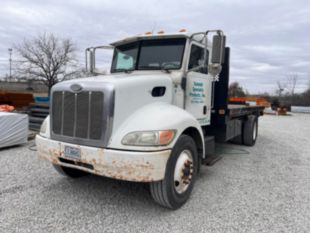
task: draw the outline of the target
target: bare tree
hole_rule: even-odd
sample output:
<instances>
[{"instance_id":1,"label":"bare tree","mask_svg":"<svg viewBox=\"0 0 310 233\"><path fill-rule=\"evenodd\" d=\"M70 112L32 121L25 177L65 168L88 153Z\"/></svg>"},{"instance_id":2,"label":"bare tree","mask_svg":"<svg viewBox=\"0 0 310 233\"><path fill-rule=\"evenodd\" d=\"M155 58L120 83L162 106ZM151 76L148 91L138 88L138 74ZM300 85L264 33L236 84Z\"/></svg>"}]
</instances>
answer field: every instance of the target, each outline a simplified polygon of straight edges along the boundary
<instances>
[{"instance_id":1,"label":"bare tree","mask_svg":"<svg viewBox=\"0 0 310 233\"><path fill-rule=\"evenodd\" d=\"M229 88L228 93L230 97L242 97L246 96L246 93L245 92L238 82L232 82L229 86Z\"/></svg>"},{"instance_id":2,"label":"bare tree","mask_svg":"<svg viewBox=\"0 0 310 233\"><path fill-rule=\"evenodd\" d=\"M276 92L278 96L282 96L283 91L286 89L286 83L280 82L282 81L277 81L276 85L277 83L277 88Z\"/></svg>"},{"instance_id":3,"label":"bare tree","mask_svg":"<svg viewBox=\"0 0 310 233\"><path fill-rule=\"evenodd\" d=\"M289 92L292 96L295 94L295 91L298 79L298 74L294 73L287 75L287 88Z\"/></svg>"},{"instance_id":4,"label":"bare tree","mask_svg":"<svg viewBox=\"0 0 310 233\"><path fill-rule=\"evenodd\" d=\"M76 49L74 45L70 39L61 39L56 37L52 34L42 34L30 40L25 40L19 45L15 46L21 58L19 67L19 71L31 78L42 80L44 84L48 87L48 91L49 95L52 87L56 83L65 79L70 76L77 71L76 67L77 63L74 53Z\"/></svg>"}]
</instances>

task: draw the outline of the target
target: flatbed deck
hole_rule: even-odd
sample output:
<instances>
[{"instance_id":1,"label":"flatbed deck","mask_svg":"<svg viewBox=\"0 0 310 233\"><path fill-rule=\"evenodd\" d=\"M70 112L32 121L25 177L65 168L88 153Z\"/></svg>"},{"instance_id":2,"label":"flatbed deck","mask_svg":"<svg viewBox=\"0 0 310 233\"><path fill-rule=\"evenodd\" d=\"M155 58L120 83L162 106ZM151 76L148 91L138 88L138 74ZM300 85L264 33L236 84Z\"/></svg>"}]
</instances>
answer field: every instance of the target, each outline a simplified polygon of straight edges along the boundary
<instances>
[{"instance_id":1,"label":"flatbed deck","mask_svg":"<svg viewBox=\"0 0 310 233\"><path fill-rule=\"evenodd\" d=\"M239 117L247 115L253 115L251 114L258 115L263 115L264 107L262 106L252 106L237 104L229 104L228 107L228 116L231 118Z\"/></svg>"}]
</instances>

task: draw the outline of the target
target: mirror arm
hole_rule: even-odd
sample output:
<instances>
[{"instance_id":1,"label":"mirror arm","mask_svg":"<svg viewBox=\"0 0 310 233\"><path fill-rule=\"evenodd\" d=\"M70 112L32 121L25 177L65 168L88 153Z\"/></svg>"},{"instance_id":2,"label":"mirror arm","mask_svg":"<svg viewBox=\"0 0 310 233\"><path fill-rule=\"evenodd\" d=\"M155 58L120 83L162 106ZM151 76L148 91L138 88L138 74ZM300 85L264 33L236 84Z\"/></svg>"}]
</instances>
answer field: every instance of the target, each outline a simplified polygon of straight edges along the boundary
<instances>
[{"instance_id":1,"label":"mirror arm","mask_svg":"<svg viewBox=\"0 0 310 233\"><path fill-rule=\"evenodd\" d=\"M90 47L85 49L85 58L86 72L88 72L88 71L93 74L101 74L97 72L95 72L96 68L96 49L114 49L114 46L97 46L95 47ZM89 63L88 61L89 58Z\"/></svg>"},{"instance_id":2,"label":"mirror arm","mask_svg":"<svg viewBox=\"0 0 310 233\"><path fill-rule=\"evenodd\" d=\"M219 29L215 30L207 30L205 34L207 35L208 34L212 32L216 33L220 36L224 36L224 34L222 30L217 30Z\"/></svg>"},{"instance_id":3,"label":"mirror arm","mask_svg":"<svg viewBox=\"0 0 310 233\"><path fill-rule=\"evenodd\" d=\"M207 48L208 44L207 33L207 31L204 36L205 43L204 56L204 67L208 68L207 67L206 65L207 63Z\"/></svg>"},{"instance_id":4,"label":"mirror arm","mask_svg":"<svg viewBox=\"0 0 310 233\"><path fill-rule=\"evenodd\" d=\"M87 60L88 52L89 48L86 48L85 51L85 64L86 72L88 72L88 58Z\"/></svg>"},{"instance_id":5,"label":"mirror arm","mask_svg":"<svg viewBox=\"0 0 310 233\"><path fill-rule=\"evenodd\" d=\"M95 47L93 51L93 73L95 73L96 67L96 51L97 47Z\"/></svg>"},{"instance_id":6,"label":"mirror arm","mask_svg":"<svg viewBox=\"0 0 310 233\"><path fill-rule=\"evenodd\" d=\"M93 73L94 69L93 68L94 66L93 61L94 63L93 54L93 49L91 49L90 52L89 56L90 60L90 73Z\"/></svg>"},{"instance_id":7,"label":"mirror arm","mask_svg":"<svg viewBox=\"0 0 310 233\"><path fill-rule=\"evenodd\" d=\"M205 68L205 65L200 65L198 66L197 66L193 68L188 70L187 73L191 72L192 71L196 71L202 68Z\"/></svg>"}]
</instances>

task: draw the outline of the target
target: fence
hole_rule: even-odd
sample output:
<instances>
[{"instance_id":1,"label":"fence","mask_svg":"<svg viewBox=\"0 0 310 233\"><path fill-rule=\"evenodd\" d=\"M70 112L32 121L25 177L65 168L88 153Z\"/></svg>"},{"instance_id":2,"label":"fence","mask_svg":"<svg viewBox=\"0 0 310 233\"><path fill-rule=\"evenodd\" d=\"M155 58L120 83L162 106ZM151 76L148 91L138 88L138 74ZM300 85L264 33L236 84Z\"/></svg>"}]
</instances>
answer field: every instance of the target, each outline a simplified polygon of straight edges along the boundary
<instances>
[{"instance_id":1,"label":"fence","mask_svg":"<svg viewBox=\"0 0 310 233\"><path fill-rule=\"evenodd\" d=\"M19 92L25 92L38 93L47 92L48 90L46 86L42 83L38 81L31 80L13 81L8 81L0 80L0 91Z\"/></svg>"}]
</instances>

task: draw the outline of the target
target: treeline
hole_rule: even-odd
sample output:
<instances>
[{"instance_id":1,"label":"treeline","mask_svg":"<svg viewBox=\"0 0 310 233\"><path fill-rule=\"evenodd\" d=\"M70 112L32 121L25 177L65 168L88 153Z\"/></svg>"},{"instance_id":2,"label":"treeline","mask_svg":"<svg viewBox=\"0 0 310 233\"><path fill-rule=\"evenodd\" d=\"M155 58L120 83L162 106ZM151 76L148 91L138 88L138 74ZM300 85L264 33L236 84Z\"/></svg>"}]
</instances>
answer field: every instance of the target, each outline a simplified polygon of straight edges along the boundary
<instances>
[{"instance_id":1,"label":"treeline","mask_svg":"<svg viewBox=\"0 0 310 233\"><path fill-rule=\"evenodd\" d=\"M310 88L304 92L299 94L300 93L296 94L296 93L292 95L274 96L267 96L264 98L270 99L268 100L274 101L278 100L279 102L283 102L289 104L293 106L310 106Z\"/></svg>"},{"instance_id":2,"label":"treeline","mask_svg":"<svg viewBox=\"0 0 310 233\"><path fill-rule=\"evenodd\" d=\"M242 88L238 82L234 82L230 84L229 89L229 97L241 97L250 96L261 97L267 99L270 103L275 104L280 104L296 106L310 106L310 84L308 88L308 89L301 93L295 93L293 88L291 91L288 91L284 92L284 88L279 89L280 91L275 92L278 94L274 95L270 95L269 93L257 94L251 94L247 91Z\"/></svg>"}]
</instances>

